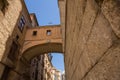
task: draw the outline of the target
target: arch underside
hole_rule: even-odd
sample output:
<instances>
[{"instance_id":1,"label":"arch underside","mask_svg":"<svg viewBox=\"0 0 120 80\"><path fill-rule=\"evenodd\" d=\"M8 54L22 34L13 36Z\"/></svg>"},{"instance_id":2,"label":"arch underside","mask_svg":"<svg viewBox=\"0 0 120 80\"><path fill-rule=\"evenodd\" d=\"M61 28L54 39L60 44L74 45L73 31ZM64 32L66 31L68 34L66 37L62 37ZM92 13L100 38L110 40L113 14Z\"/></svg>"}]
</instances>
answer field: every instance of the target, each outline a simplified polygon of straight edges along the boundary
<instances>
[{"instance_id":1,"label":"arch underside","mask_svg":"<svg viewBox=\"0 0 120 80\"><path fill-rule=\"evenodd\" d=\"M38 56L45 53L49 53L54 52L63 53L62 47L62 43L44 43L46 44L41 44L34 46L31 47L25 51L22 55L22 57L23 57L28 61L29 61L36 56Z\"/></svg>"}]
</instances>

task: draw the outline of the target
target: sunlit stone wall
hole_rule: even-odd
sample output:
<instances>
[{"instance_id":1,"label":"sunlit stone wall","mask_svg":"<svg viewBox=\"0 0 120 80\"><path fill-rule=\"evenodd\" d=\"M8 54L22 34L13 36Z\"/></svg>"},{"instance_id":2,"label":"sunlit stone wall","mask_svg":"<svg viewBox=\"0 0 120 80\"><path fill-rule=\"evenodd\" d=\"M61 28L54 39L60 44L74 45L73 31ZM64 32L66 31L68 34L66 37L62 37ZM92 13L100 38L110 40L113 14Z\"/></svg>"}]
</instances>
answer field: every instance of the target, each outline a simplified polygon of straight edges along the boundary
<instances>
[{"instance_id":1,"label":"sunlit stone wall","mask_svg":"<svg viewBox=\"0 0 120 80\"><path fill-rule=\"evenodd\" d=\"M120 34L120 9L120 1L118 0L67 0L66 23L66 34L65 57L66 77L67 80L119 80L120 78L120 40L119 42Z\"/></svg>"},{"instance_id":2,"label":"sunlit stone wall","mask_svg":"<svg viewBox=\"0 0 120 80\"><path fill-rule=\"evenodd\" d=\"M6 58L5 56L8 51L8 50L5 49L10 47L10 43L7 42L12 33L18 18L20 14L21 8L22 10L21 2L18 0L7 0L7 1L9 5L5 6L5 9L4 13L1 9L0 12L0 66L1 64L0 69L0 78L1 78L3 70L4 70L4 65L1 63L5 63L4 62ZM2 1L1 3L2 0L1 0L0 2L2 5Z\"/></svg>"}]
</instances>

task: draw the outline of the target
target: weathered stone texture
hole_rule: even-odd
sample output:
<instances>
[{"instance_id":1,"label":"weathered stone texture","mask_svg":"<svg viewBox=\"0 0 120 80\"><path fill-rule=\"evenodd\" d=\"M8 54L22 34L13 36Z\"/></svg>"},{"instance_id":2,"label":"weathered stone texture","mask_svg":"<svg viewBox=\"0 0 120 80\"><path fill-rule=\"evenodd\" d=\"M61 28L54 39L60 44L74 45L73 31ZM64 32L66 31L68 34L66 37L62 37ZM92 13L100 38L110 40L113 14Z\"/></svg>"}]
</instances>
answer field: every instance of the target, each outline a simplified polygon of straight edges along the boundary
<instances>
[{"instance_id":1,"label":"weathered stone texture","mask_svg":"<svg viewBox=\"0 0 120 80\"><path fill-rule=\"evenodd\" d=\"M120 65L119 67L120 63L120 59L119 61L120 57L120 44L118 43L114 45L106 52L106 53L100 60L90 71L86 76L85 79L82 80L119 80L120 78Z\"/></svg>"},{"instance_id":2,"label":"weathered stone texture","mask_svg":"<svg viewBox=\"0 0 120 80\"><path fill-rule=\"evenodd\" d=\"M98 5L95 0L77 0L71 1L73 0L67 0L67 8L66 21L66 37L65 58L65 62L66 72L66 76L67 80L84 80L82 79L91 80L105 80L98 77L99 75L103 75L103 73L101 73L100 72L100 67L103 65L99 66L96 67L98 67L95 71L94 69L92 74L91 70L95 67L97 63L99 63L103 56L106 56L106 61L108 58L106 54L111 47L114 47L115 41L119 38L116 38L120 36L118 34L119 30L116 31L116 30L112 28L117 28L116 27L114 24L114 27L111 25L112 23L104 13L104 12L101 7L103 7L102 3L101 1ZM106 70L108 73L105 73L106 75L106 79L111 80L115 80L119 78L116 77L120 75L116 74L120 72L115 72L120 69L118 68L120 65L116 66L116 69L115 66L115 64L112 65L112 63L111 61L110 66L113 66L114 65L112 68L113 69L115 74L113 74L109 73L109 72L109 69ZM113 16L115 20L116 17L120 15L118 15L115 13L113 14L117 16ZM86 78L87 74L91 75L89 77L91 78ZM93 78L95 72L98 75L96 76L94 77ZM115 56L114 58L110 58L112 60L110 61L114 60ZM114 75L116 78L113 79L111 78L114 77ZM112 55L114 53L114 51L112 52L111 50ZM105 62L106 64L110 62ZM105 0L103 1L105 4ZM111 77L110 79L109 77L110 75ZM119 26L117 23L116 25ZM120 22L117 20L116 20L116 21ZM119 58L116 59L119 60ZM113 2L112 4L114 4ZM104 66L102 67L104 68ZM107 2L106 3L107 5ZM102 69L101 71L102 72ZM104 72L104 70L103 71Z\"/></svg>"},{"instance_id":3,"label":"weathered stone texture","mask_svg":"<svg viewBox=\"0 0 120 80\"><path fill-rule=\"evenodd\" d=\"M26 31L28 28L29 27L35 27L31 25L31 20L29 16L29 14L25 5L24 0L15 0L17 1L12 0L8 0L9 5L7 10L5 10L5 14L4 15L2 11L0 11L0 45L0 68L0 80L2 75L6 75L6 73L3 72L5 67L7 66L11 68L13 68L9 70L7 74L10 74L6 77L10 80L17 80L21 78L21 77L25 77L27 73L25 73L26 70L29 66L27 60L24 56L21 59L22 48L23 44L26 39L25 38ZM47 30L51 30L51 29L47 29L49 28L43 30L41 29L42 30L41 34L36 36L38 38L36 38L33 35L33 31L31 31L31 33L28 37L32 36L32 39L36 39L35 42L36 44L37 40L46 39L43 42L41 41L43 46L42 46L35 48L37 46L35 46L31 43L32 46L34 51L32 54L32 57L33 57L37 56L35 54L41 55L39 54L42 53L46 53L47 50L46 50L48 47L48 51L51 52L52 52L52 49L55 52L62 52L63 49L61 48L63 47L62 44L63 41L61 37L62 31L64 32L65 30L65 2L64 4L63 0L60 0L58 3L60 7L61 17L61 25L59 25L64 27L59 27L59 29L58 30L54 29L54 30L52 29L51 34L46 38L47 32ZM16 42L18 46L17 46L19 50L15 50L16 53L12 54L12 50L10 53L11 46L13 47L12 43L14 40L15 44ZM22 31L18 28L20 27L24 27L19 25L21 24L19 22L21 19L22 16L25 20L24 28ZM29 56L31 55L31 54L26 54L27 57L31 59ZM53 39L49 40L49 38L47 38L52 36ZM13 61L11 58L10 60L11 53L13 57ZM54 45L49 44L50 41ZM45 42L46 43L48 43L47 47L46 45ZM26 79L24 80L28 80L30 79ZM38 31L37 35L39 33ZM44 42L45 45L43 45ZM41 52L42 50L44 52ZM61 29L63 28L64 30ZM65 37L64 35L63 37ZM60 41L60 45L59 43ZM41 51L39 51L40 49Z\"/></svg>"},{"instance_id":4,"label":"weathered stone texture","mask_svg":"<svg viewBox=\"0 0 120 80\"><path fill-rule=\"evenodd\" d=\"M118 0L104 0L102 6L101 5L101 10L102 12L110 23L112 28L116 35L120 38L120 1Z\"/></svg>"},{"instance_id":5,"label":"weathered stone texture","mask_svg":"<svg viewBox=\"0 0 120 80\"><path fill-rule=\"evenodd\" d=\"M4 65L0 63L0 79L1 79L4 68Z\"/></svg>"},{"instance_id":6,"label":"weathered stone texture","mask_svg":"<svg viewBox=\"0 0 120 80\"><path fill-rule=\"evenodd\" d=\"M64 51L64 46L65 36L64 32L65 34L65 11L66 13L65 9L66 11L65 7L66 3L65 1L66 0L62 1L59 0L58 3L59 10L60 14L60 21L61 29L63 40L63 53Z\"/></svg>"},{"instance_id":7,"label":"weathered stone texture","mask_svg":"<svg viewBox=\"0 0 120 80\"><path fill-rule=\"evenodd\" d=\"M5 11L5 12L4 14L1 10L0 13L0 62L5 63L3 62L7 59L4 57L2 56L6 56L7 58L6 53L6 51L7 53L9 49L6 47L10 47L10 43L8 41L9 38L12 34L14 28L18 19L20 12L22 9L21 3L20 0L8 0L9 6L8 5ZM4 67L6 65L4 65L0 63L0 80L4 69ZM4 60L2 59L4 58Z\"/></svg>"},{"instance_id":8,"label":"weathered stone texture","mask_svg":"<svg viewBox=\"0 0 120 80\"><path fill-rule=\"evenodd\" d=\"M15 0L8 0L8 3L11 5L9 5L7 10L6 11L4 15L0 10L0 42L1 40L0 47L0 62L5 51L5 48L7 40L9 37L9 35L10 37L16 24L18 18L21 10L22 10L21 2L18 0L13 1Z\"/></svg>"},{"instance_id":9,"label":"weathered stone texture","mask_svg":"<svg viewBox=\"0 0 120 80\"><path fill-rule=\"evenodd\" d=\"M66 38L65 45L65 61L66 79L69 80L119 80L120 78L120 39L119 41L120 35L120 29L119 31L120 25L120 4L119 6L120 1L118 0L67 0L67 6L66 8L67 10L66 16L65 16L65 5L66 3L62 2L59 2L60 9L61 13L61 22L62 28L63 33L66 31L65 36L63 34L63 38ZM8 0L9 5L7 10L6 10L4 15L2 11L0 11L0 60L1 62L2 58L6 59L6 63L7 61L9 65L9 60L5 58L6 56L7 47L10 47L10 42L7 41L11 39L12 38L8 38L13 34L14 38L16 35L16 31L22 38L17 42L23 43L25 32L22 34L15 28L13 27L16 27L17 20L18 21L20 16L24 14L28 22L26 23L29 23L29 19L26 13L27 13L25 9L22 9L23 4L22 6L19 0ZM16 71L20 71L18 73L13 71L9 72L11 73L9 80L14 80L19 79L26 69L27 66L23 65L27 63L27 61L20 62L25 58L22 58L16 65ZM3 74L4 67L2 63L0 65L0 79L1 77L2 72ZM66 17L66 29L64 26L65 26L65 18ZM27 27L30 24L26 24ZM23 10L23 14L21 11ZM12 30L17 30L15 31Z\"/></svg>"}]
</instances>

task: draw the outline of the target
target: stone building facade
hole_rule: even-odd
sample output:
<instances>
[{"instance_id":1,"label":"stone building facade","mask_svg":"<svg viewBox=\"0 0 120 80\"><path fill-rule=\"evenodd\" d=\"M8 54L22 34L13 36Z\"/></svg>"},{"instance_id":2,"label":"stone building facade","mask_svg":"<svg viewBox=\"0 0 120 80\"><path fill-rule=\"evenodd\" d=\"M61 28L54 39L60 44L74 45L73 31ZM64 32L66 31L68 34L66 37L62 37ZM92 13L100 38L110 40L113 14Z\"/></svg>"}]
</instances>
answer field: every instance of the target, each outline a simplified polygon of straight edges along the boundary
<instances>
[{"instance_id":1,"label":"stone building facade","mask_svg":"<svg viewBox=\"0 0 120 80\"><path fill-rule=\"evenodd\" d=\"M65 80L65 72L62 72L61 76L61 80Z\"/></svg>"},{"instance_id":2,"label":"stone building facade","mask_svg":"<svg viewBox=\"0 0 120 80\"><path fill-rule=\"evenodd\" d=\"M62 80L62 77L61 72L54 67L51 68L51 73L52 79L50 80Z\"/></svg>"},{"instance_id":3,"label":"stone building facade","mask_svg":"<svg viewBox=\"0 0 120 80\"><path fill-rule=\"evenodd\" d=\"M120 39L120 29L119 31L120 16L119 11L120 13L120 5L119 7L120 1L118 0L69 0L63 1L65 0L59 0L60 12L62 32L62 45L63 50L59 49L64 53L65 59L65 68L66 80L119 80L120 78L120 42L119 37ZM27 25L28 26L32 26L30 18L28 13L26 10L23 0L0 0L0 79L3 80L20 80L20 77L24 78L25 80L29 80L27 75L23 75L28 73L22 71L26 71L29 66L28 62L31 58L35 56L36 55L30 54L32 55L18 54L20 53L22 49L21 48L24 42L24 39ZM52 51L48 50L47 52L52 52L54 50L58 51L58 47L55 46L59 46L62 47L58 44L56 40L54 40L54 44L54 48L52 48ZM26 51L30 52L35 50L39 48L35 46L30 48ZM46 47L42 45L41 49L38 54L42 51L45 52ZM47 48L51 49L51 47L50 40L49 39L47 44ZM13 50L17 50L14 54ZM8 55L12 53L13 57L10 55ZM25 20L25 25L24 22L24 18ZM55 44L56 41L57 44ZM66 15L65 13L66 10ZM24 24L24 29L23 27ZM14 56L14 61L13 59Z\"/></svg>"},{"instance_id":4,"label":"stone building facade","mask_svg":"<svg viewBox=\"0 0 120 80\"><path fill-rule=\"evenodd\" d=\"M30 75L30 80L44 80L44 73L43 75L44 71L44 60L45 56L43 55L39 55L41 56L38 56L32 59L31 62Z\"/></svg>"},{"instance_id":5,"label":"stone building facade","mask_svg":"<svg viewBox=\"0 0 120 80\"><path fill-rule=\"evenodd\" d=\"M30 13L31 23L32 27L36 27L39 26L37 19L37 16L36 18L35 13Z\"/></svg>"},{"instance_id":6,"label":"stone building facade","mask_svg":"<svg viewBox=\"0 0 120 80\"><path fill-rule=\"evenodd\" d=\"M52 61L52 56L49 52L48 54L44 54L36 57L31 60L31 68L29 69L30 71L30 80L52 80L51 72L52 66L53 68L52 64L51 59Z\"/></svg>"},{"instance_id":7,"label":"stone building facade","mask_svg":"<svg viewBox=\"0 0 120 80\"><path fill-rule=\"evenodd\" d=\"M0 56L0 80L9 80L14 78L10 76L15 74L17 76L19 75L20 77L19 78L20 80L26 77L26 78L30 77L28 75L26 76L27 75L24 76L24 72L22 72L23 75L21 75L16 69L17 64L18 66L19 56L21 52L21 49L23 45L25 37L26 31L27 28L30 27L34 26L38 26L38 25L35 14L29 14L26 6L24 2L24 0L13 1L5 0L0 0L0 29L1 29L0 34L0 38L1 42L0 47L0 53L1 51ZM32 22L34 22L34 25L32 25ZM25 71L29 70L27 69L25 70L23 71ZM33 20L32 18L33 16Z\"/></svg>"},{"instance_id":8,"label":"stone building facade","mask_svg":"<svg viewBox=\"0 0 120 80\"><path fill-rule=\"evenodd\" d=\"M52 57L50 53L48 54L44 54L45 58L44 59L44 74L43 72L44 76L44 79L42 80L51 80L52 79L51 74L51 70L52 66L53 66L51 61L52 59Z\"/></svg>"},{"instance_id":9,"label":"stone building facade","mask_svg":"<svg viewBox=\"0 0 120 80\"><path fill-rule=\"evenodd\" d=\"M1 43L0 46L0 53L1 51L0 56L0 79L2 80L6 80L11 79L11 74L14 74L19 75L19 74L15 69L16 64L17 66L18 56L20 53L21 46L23 45L26 31L27 26L31 26L31 18L30 20L29 14L26 7L24 2L22 1L18 1L2 0L3 3L7 2L10 5L3 6L3 9L5 6L5 8L4 12L0 11L0 29L1 27L0 36ZM22 2L23 4L20 3Z\"/></svg>"}]
</instances>

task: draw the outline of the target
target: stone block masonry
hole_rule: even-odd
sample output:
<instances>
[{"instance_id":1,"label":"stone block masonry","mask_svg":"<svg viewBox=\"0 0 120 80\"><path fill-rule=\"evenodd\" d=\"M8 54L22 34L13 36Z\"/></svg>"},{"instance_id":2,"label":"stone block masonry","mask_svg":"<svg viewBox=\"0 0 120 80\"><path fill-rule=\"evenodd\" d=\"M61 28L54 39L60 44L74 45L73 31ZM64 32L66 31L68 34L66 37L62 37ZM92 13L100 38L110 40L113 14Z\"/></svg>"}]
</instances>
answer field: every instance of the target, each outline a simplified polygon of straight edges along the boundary
<instances>
[{"instance_id":1,"label":"stone block masonry","mask_svg":"<svg viewBox=\"0 0 120 80\"><path fill-rule=\"evenodd\" d=\"M17 21L20 14L21 9L22 11L22 6L20 0L8 0L9 6L8 4L6 11L5 9L5 13L4 14L1 10L0 12L0 66L1 64L0 69L0 78L1 80L2 73L4 69L4 65L2 64L1 63L5 63L6 61L6 57L8 56L6 56L8 53L9 48L8 50L9 47L10 49L11 40L9 38L11 35L15 26Z\"/></svg>"},{"instance_id":2,"label":"stone block masonry","mask_svg":"<svg viewBox=\"0 0 120 80\"><path fill-rule=\"evenodd\" d=\"M8 39L11 35L15 26L17 21L20 14L21 9L22 11L22 6L20 1L18 0L16 1L10 0L8 1L9 5L8 7L7 5L8 8L5 13L4 15L1 10L0 13L0 62L2 59L2 57L5 51L5 45L10 46L6 44L6 43Z\"/></svg>"},{"instance_id":3,"label":"stone block masonry","mask_svg":"<svg viewBox=\"0 0 120 80\"><path fill-rule=\"evenodd\" d=\"M118 0L66 0L65 2L61 2L63 1L61 0L58 3L60 8L61 24L61 28L63 35L63 44L62 44L65 60L65 68L66 80L119 80L120 78L120 29L119 31L120 25L120 1ZM29 26L28 24L30 24L29 15L25 8L25 4L23 7L23 0L7 0L8 4L9 4L5 10L5 13L2 12L4 11L0 11L0 79L1 79L3 72L10 62L7 57L8 57L8 53L13 39L11 36L13 34L15 38L15 34L16 32L20 33L19 32L18 30L14 30L17 23L21 15L24 14L27 16L22 15L27 19L27 25L25 26ZM22 71L25 71L29 65L25 60L24 57L16 63L13 63L15 68L16 69L10 71L10 76L9 74L8 80L13 80L20 79L22 74L25 73ZM26 32L24 32L20 41L21 42L20 47L21 49L22 45L21 44L23 43ZM20 55L16 57L19 59ZM25 56L29 57L29 54ZM2 8L0 4L0 9ZM23 75L22 75L23 78L25 76ZM65 6L66 4L66 8L65 10ZM28 80L30 79L26 79L24 80ZM25 30L27 29L26 27ZM23 13L22 12L23 9Z\"/></svg>"},{"instance_id":4,"label":"stone block masonry","mask_svg":"<svg viewBox=\"0 0 120 80\"><path fill-rule=\"evenodd\" d=\"M119 0L74 0L67 0L66 15L66 34L65 53L66 57L65 55L66 79L69 80L118 80L120 79L119 56L120 56L119 51L120 47L119 40L119 15L120 8L119 10Z\"/></svg>"}]
</instances>

